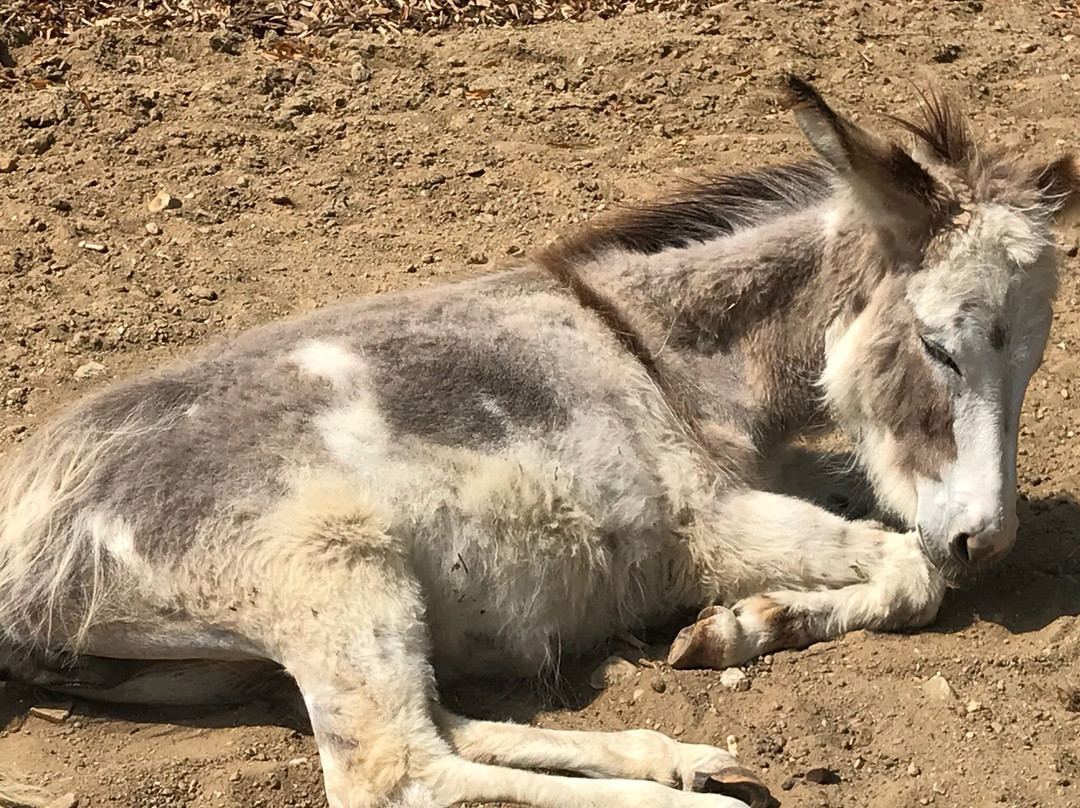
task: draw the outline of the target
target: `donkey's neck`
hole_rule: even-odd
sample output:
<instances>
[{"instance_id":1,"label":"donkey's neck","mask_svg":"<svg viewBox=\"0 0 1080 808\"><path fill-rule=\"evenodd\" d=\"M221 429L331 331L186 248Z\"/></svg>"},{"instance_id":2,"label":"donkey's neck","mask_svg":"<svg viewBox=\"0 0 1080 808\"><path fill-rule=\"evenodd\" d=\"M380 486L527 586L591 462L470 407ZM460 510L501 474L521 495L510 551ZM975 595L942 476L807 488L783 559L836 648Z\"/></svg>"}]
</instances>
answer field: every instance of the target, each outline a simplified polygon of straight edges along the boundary
<instances>
[{"instance_id":1,"label":"donkey's neck","mask_svg":"<svg viewBox=\"0 0 1080 808\"><path fill-rule=\"evenodd\" d=\"M816 382L825 363L825 334L831 323L868 295L876 273L842 245L845 233L827 233L825 206L787 216L765 225L710 242L649 255L609 255L585 269L586 279L615 301L638 331L668 389L699 419L737 429L763 455L811 427L828 423Z\"/></svg>"}]
</instances>

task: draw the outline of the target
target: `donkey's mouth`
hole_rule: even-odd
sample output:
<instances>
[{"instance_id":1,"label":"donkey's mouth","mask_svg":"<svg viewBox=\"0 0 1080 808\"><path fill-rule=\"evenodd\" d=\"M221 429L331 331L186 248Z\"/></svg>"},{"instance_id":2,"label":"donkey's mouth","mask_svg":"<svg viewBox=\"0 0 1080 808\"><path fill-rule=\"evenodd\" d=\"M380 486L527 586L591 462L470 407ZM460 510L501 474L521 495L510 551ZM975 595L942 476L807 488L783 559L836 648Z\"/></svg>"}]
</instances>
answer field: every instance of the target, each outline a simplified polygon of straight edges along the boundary
<instances>
[{"instance_id":1,"label":"donkey's mouth","mask_svg":"<svg viewBox=\"0 0 1080 808\"><path fill-rule=\"evenodd\" d=\"M948 546L943 547L940 542L928 539L920 528L916 528L920 548L924 556L943 579L949 589L968 589L977 584L980 575L1000 560L999 558L991 559L985 564L972 564L966 559L960 557Z\"/></svg>"}]
</instances>

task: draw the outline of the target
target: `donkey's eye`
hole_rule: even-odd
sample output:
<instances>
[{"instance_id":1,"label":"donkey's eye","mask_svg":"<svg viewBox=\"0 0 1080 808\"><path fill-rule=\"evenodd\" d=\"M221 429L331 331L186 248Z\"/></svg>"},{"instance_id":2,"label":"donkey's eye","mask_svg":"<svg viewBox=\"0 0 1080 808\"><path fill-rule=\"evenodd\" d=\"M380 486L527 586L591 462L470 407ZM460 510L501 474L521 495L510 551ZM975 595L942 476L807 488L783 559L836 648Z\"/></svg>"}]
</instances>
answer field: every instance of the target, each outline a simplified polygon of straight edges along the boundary
<instances>
[{"instance_id":1,"label":"donkey's eye","mask_svg":"<svg viewBox=\"0 0 1080 808\"><path fill-rule=\"evenodd\" d=\"M949 369L962 378L962 372L953 358L943 346L925 337L920 335L920 339L923 347L926 352L931 359Z\"/></svg>"}]
</instances>

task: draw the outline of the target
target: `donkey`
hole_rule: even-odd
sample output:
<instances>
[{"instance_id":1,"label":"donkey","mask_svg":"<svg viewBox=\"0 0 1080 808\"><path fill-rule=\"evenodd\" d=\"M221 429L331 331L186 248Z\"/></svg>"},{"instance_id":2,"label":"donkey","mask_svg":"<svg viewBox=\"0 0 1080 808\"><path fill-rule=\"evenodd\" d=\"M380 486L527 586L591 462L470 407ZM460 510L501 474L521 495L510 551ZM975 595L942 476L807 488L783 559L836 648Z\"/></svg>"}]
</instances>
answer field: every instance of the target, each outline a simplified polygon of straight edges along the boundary
<instances>
[{"instance_id":1,"label":"donkey","mask_svg":"<svg viewBox=\"0 0 1080 808\"><path fill-rule=\"evenodd\" d=\"M383 295L255 329L190 360L107 389L64 413L29 439L0 480L0 667L10 677L94 699L186 701L231 690L248 660L274 663L294 679L308 709L332 808L445 806L461 801L655 808L741 808L767 800L727 752L642 731L609 734L553 731L467 719L439 707L436 683L489 673L530 676L554 672L562 655L593 652L617 633L709 606L672 652L676 664L726 666L853 630L919 628L934 619L946 587L969 579L1010 550L1016 533L1015 466L1020 403L1047 341L1056 277L1051 225L1080 201L1080 169L1071 157L1033 166L978 148L952 105L934 95L917 120L900 122L914 138L908 150L835 113L811 86L792 77L788 93L797 121L820 160L713 180L556 245L519 267L433 289ZM848 434L882 508L911 530L846 519L808 500L775 492L773 473L793 439L834 423Z\"/></svg>"}]
</instances>

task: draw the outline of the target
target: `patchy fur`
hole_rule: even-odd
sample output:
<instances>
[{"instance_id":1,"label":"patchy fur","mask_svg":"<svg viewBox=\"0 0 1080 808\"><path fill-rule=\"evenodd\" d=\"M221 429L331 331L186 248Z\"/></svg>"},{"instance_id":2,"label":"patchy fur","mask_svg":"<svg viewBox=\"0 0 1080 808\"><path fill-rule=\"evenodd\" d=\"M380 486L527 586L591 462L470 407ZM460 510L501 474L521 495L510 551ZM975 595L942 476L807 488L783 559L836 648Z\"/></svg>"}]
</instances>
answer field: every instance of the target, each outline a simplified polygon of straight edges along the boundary
<instances>
[{"instance_id":1,"label":"patchy fur","mask_svg":"<svg viewBox=\"0 0 1080 808\"><path fill-rule=\"evenodd\" d=\"M1031 167L977 148L951 104L931 97L924 121L904 125L918 143L907 149L840 117L807 84L793 81L795 115L821 161L720 178L592 229L517 268L456 284L349 303L254 330L189 360L112 388L75 406L31 438L0 476L0 673L55 687L145 697L155 682L174 681L161 660L201 660L182 680L195 686L220 670L222 692L232 692L240 663L277 664L296 680L310 712L332 808L443 806L462 800L659 808L746 808L735 797L689 791L731 773L730 755L641 733L607 737L492 726L447 715L437 707L437 681L490 672L554 676L564 655L592 652L616 633L710 606L691 635L695 664L726 665L855 629L917 627L934 618L945 587L1002 556L1015 536L1015 455L1020 402L1045 345L1056 276L1048 226L1072 207L1079 189L1073 161ZM850 434L879 504L915 530L898 533L874 522L852 521L804 499L768 492L791 440L832 424ZM550 775L551 768L593 775L593 780Z\"/></svg>"}]
</instances>

